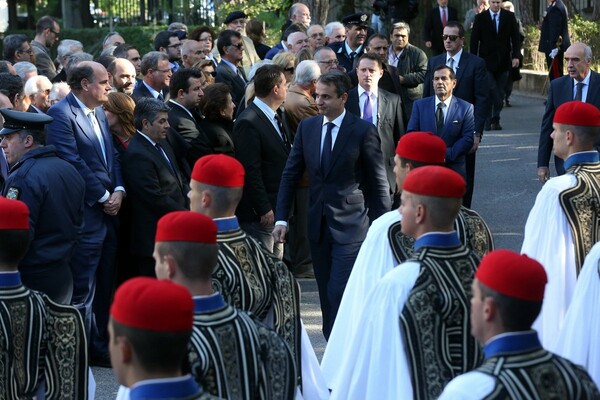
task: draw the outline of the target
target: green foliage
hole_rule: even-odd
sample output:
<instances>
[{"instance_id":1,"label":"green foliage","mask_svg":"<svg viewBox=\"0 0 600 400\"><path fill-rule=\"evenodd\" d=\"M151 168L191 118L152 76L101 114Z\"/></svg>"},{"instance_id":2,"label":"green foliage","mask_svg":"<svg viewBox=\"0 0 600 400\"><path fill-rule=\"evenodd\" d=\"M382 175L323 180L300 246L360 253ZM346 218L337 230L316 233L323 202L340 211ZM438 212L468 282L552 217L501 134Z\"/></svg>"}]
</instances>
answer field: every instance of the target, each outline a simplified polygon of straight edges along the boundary
<instances>
[{"instance_id":1,"label":"green foliage","mask_svg":"<svg viewBox=\"0 0 600 400\"><path fill-rule=\"evenodd\" d=\"M287 11L292 3L290 0L248 0L241 3L235 0L226 1L215 3L215 8L217 21L224 21L225 18L230 12L238 10L244 11L251 18L257 18L262 21L263 20L260 16L271 14L277 19L281 18L285 21L287 18Z\"/></svg>"},{"instance_id":2,"label":"green foliage","mask_svg":"<svg viewBox=\"0 0 600 400\"><path fill-rule=\"evenodd\" d=\"M569 29L571 44L580 41L588 45L594 50L600 49L600 23L583 19L580 16L576 15L569 20ZM540 36L540 29L536 26L525 26L525 40L523 45L524 55L524 68L542 71L546 70L545 58L544 54L538 51L538 47ZM598 71L600 68L600 59L597 53L592 61L592 69Z\"/></svg>"}]
</instances>

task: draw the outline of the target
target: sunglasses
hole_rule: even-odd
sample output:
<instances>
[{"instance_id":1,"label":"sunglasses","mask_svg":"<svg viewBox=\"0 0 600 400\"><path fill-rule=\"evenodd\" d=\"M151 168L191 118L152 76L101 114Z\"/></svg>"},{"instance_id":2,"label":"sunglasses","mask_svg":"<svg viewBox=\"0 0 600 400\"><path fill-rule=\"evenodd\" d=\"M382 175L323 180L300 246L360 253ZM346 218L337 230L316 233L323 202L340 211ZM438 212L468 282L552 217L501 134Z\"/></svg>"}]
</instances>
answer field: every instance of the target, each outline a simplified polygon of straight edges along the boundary
<instances>
[{"instance_id":1,"label":"sunglasses","mask_svg":"<svg viewBox=\"0 0 600 400\"><path fill-rule=\"evenodd\" d=\"M289 68L285 68L284 71L287 72L291 73L292 74L294 73L295 69L294 67L287 67Z\"/></svg>"},{"instance_id":2,"label":"sunglasses","mask_svg":"<svg viewBox=\"0 0 600 400\"><path fill-rule=\"evenodd\" d=\"M238 50L242 50L244 47L243 43L240 43L236 44L232 44L229 46L237 48Z\"/></svg>"},{"instance_id":3,"label":"sunglasses","mask_svg":"<svg viewBox=\"0 0 600 400\"><path fill-rule=\"evenodd\" d=\"M457 35L442 35L442 38L444 41L448 39L453 42L457 40L460 37Z\"/></svg>"}]
</instances>

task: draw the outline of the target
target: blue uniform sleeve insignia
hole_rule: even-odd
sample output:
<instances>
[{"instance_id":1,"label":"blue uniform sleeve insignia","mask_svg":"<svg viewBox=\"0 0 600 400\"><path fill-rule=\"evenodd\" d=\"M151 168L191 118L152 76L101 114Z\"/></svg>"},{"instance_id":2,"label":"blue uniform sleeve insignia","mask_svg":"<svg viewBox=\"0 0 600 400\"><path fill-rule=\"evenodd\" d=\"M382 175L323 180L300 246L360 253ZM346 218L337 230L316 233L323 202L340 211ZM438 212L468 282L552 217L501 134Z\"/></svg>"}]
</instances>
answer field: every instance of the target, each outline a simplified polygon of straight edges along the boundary
<instances>
[{"instance_id":1,"label":"blue uniform sleeve insignia","mask_svg":"<svg viewBox=\"0 0 600 400\"><path fill-rule=\"evenodd\" d=\"M19 189L14 187L10 187L7 192L6 197L8 199L14 200L18 200L19 198L20 193Z\"/></svg>"}]
</instances>

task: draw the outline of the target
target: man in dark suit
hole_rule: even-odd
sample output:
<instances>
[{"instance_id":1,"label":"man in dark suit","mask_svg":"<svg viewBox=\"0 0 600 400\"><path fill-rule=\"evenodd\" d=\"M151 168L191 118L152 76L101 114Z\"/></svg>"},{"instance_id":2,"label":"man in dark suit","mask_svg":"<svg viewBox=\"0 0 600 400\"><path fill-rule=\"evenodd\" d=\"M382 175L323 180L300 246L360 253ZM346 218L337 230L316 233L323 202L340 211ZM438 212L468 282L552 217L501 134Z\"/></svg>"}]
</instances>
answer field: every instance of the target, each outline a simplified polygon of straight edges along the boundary
<instances>
[{"instance_id":1,"label":"man in dark suit","mask_svg":"<svg viewBox=\"0 0 600 400\"><path fill-rule=\"evenodd\" d=\"M455 8L448 7L448 0L437 0L438 6L433 8L427 13L424 24L423 37L426 47L430 48L435 56L445 52L444 44L442 38L443 30L449 21L458 21L458 14Z\"/></svg>"},{"instance_id":2,"label":"man in dark suit","mask_svg":"<svg viewBox=\"0 0 600 400\"><path fill-rule=\"evenodd\" d=\"M547 66L550 80L563 75L563 69L564 65L563 60L564 52L571 44L568 29L568 12L562 0L547 0L548 6L541 24L539 46L538 51L545 53ZM556 71L551 71L552 61L557 60L556 67ZM556 49L558 49L552 57L551 53ZM560 46L556 47L558 42L560 37Z\"/></svg>"},{"instance_id":3,"label":"man in dark suit","mask_svg":"<svg viewBox=\"0 0 600 400\"><path fill-rule=\"evenodd\" d=\"M401 135L405 134L405 128L400 96L386 91L378 87L378 83L383 74L383 63L377 55L370 53L365 53L359 59L357 68L358 86L350 90L345 107L348 111L377 127L379 135L388 182L392 200L397 192L395 175L393 170L396 145ZM395 206L399 206L399 202Z\"/></svg>"},{"instance_id":4,"label":"man in dark suit","mask_svg":"<svg viewBox=\"0 0 600 400\"><path fill-rule=\"evenodd\" d=\"M221 59L216 69L216 73L215 82L222 82L228 84L231 89L231 93L233 101L237 108L241 100L245 93L245 87L247 83L247 79L244 71L239 65L243 56L244 44L240 33L232 30L224 30L219 33L218 40L218 49Z\"/></svg>"},{"instance_id":5,"label":"man in dark suit","mask_svg":"<svg viewBox=\"0 0 600 400\"><path fill-rule=\"evenodd\" d=\"M164 52L152 51L145 54L142 59L141 70L143 77L141 84L137 85L133 92L132 97L136 102L143 97L150 97L158 99L164 102L168 99L168 90L172 73L169 62L169 58Z\"/></svg>"},{"instance_id":6,"label":"man in dark suit","mask_svg":"<svg viewBox=\"0 0 600 400\"><path fill-rule=\"evenodd\" d=\"M339 71L329 71L319 78L316 91L317 97L316 102L321 115L303 120L299 125L292 150L282 176L276 211L276 224L273 235L277 242L283 243L296 187L304 171L308 172L310 196L308 238L310 242L313 264L318 287L323 319L323 331L325 338L329 337L346 284L359 249L368 229L370 216L376 218L391 209L389 191L379 137L375 126L346 111L344 107L350 90L350 82L347 76Z\"/></svg>"},{"instance_id":7,"label":"man in dark suit","mask_svg":"<svg viewBox=\"0 0 600 400\"><path fill-rule=\"evenodd\" d=\"M27 111L29 112L45 114L50 107L50 103L49 96L52 84L46 76L42 75L30 77L25 83L24 88L25 95L30 98L31 103Z\"/></svg>"},{"instance_id":8,"label":"man in dark suit","mask_svg":"<svg viewBox=\"0 0 600 400\"><path fill-rule=\"evenodd\" d=\"M550 178L549 165L550 157L552 153L553 143L551 136L555 111L561 104L574 100L578 100L592 104L600 109L600 74L590 69L592 57L592 51L590 47L580 42L572 45L565 52L564 57L567 64L568 75L556 79L551 82L546 103L546 107L542 121L538 150L537 175L541 183L546 181ZM561 175L565 173L562 159L555 156L554 161L557 174ZM600 152L600 143L596 143L596 149Z\"/></svg>"},{"instance_id":9,"label":"man in dark suit","mask_svg":"<svg viewBox=\"0 0 600 400\"><path fill-rule=\"evenodd\" d=\"M459 173L466 179L465 157L472 147L474 142L474 118L473 105L453 95L453 90L456 85L456 77L453 70L444 64L435 68L433 74L433 84L436 95L415 101L412 114L408 124L407 131L427 131L435 133L443 139L447 147L445 165Z\"/></svg>"},{"instance_id":10,"label":"man in dark suit","mask_svg":"<svg viewBox=\"0 0 600 400\"><path fill-rule=\"evenodd\" d=\"M500 114L503 107L505 95L504 89L509 78L509 69L518 67L521 47L520 43L519 28L514 13L501 8L501 0L490 0L490 10L478 14L474 20L470 42L470 52L484 59L487 67L492 103L492 110L490 116L490 130L501 130L500 119Z\"/></svg>"},{"instance_id":11,"label":"man in dark suit","mask_svg":"<svg viewBox=\"0 0 600 400\"><path fill-rule=\"evenodd\" d=\"M279 108L285 100L287 93L287 84L283 69L275 65L267 65L258 69L255 75L255 98L236 120L233 129L233 137L236 157L242 164L246 172L246 181L242 198L236 212L243 230L260 241L281 260L282 254L282 245L274 243L272 233L281 177L290 149L291 138L290 133L283 119L283 114Z\"/></svg>"},{"instance_id":12,"label":"man in dark suit","mask_svg":"<svg viewBox=\"0 0 600 400\"><path fill-rule=\"evenodd\" d=\"M157 222L164 215L170 212L187 209L189 187L181 174L172 149L165 139L169 128L168 115L169 108L157 99L143 98L137 102L134 112L134 121L137 132L132 138L123 160L123 173L128 189L128 197L132 207L132 229L131 252L142 276L155 276L154 267L154 260L152 256Z\"/></svg>"},{"instance_id":13,"label":"man in dark suit","mask_svg":"<svg viewBox=\"0 0 600 400\"><path fill-rule=\"evenodd\" d=\"M199 124L201 118L197 108L204 94L202 88L206 82L206 78L201 71L194 69L183 68L174 74L171 80L169 105L170 109L168 114L169 124L191 147L188 153L188 157L194 154L189 160L191 166L199 158L204 155L210 154L210 149L208 139Z\"/></svg>"},{"instance_id":14,"label":"man in dark suit","mask_svg":"<svg viewBox=\"0 0 600 400\"><path fill-rule=\"evenodd\" d=\"M83 232L70 263L73 279L73 296L70 303L80 310L84 318L88 340L91 350L91 363L109 367L107 333L108 315L114 279L114 266L116 254L116 216L120 208L124 194L124 186L118 152L114 147L105 113L100 106L106 101L110 89L107 70L99 63L87 61L79 64L70 71L68 83L72 90L69 95L49 109L47 114L55 119L46 128L47 144L55 146L58 154L76 167L86 183Z\"/></svg>"},{"instance_id":15,"label":"man in dark suit","mask_svg":"<svg viewBox=\"0 0 600 400\"><path fill-rule=\"evenodd\" d=\"M396 94L400 94L401 90L401 86L396 67L392 66L388 64L388 49L389 43L387 37L376 32L365 41L365 53L372 53L376 54L380 57L383 64L383 74L378 83L378 87L388 92ZM357 86L358 82L357 71L354 69L348 73L353 86Z\"/></svg>"},{"instance_id":16,"label":"man in dark suit","mask_svg":"<svg viewBox=\"0 0 600 400\"><path fill-rule=\"evenodd\" d=\"M328 45L336 54L340 66L344 68L347 71L354 69L354 61L358 59L364 52L364 43L367 37L367 31L369 23L369 19L367 14L358 13L347 16L342 19L342 22L346 29L346 37L345 41L332 43Z\"/></svg>"},{"instance_id":17,"label":"man in dark suit","mask_svg":"<svg viewBox=\"0 0 600 400\"><path fill-rule=\"evenodd\" d=\"M444 30L444 39L445 53L429 59L425 81L427 83L424 87L423 97L429 97L434 95L433 84L433 69L440 65L449 65L455 72L457 82L452 95L473 104L474 108L475 125L473 146L467 155L466 162L467 191L463 199L463 206L470 208L472 199L475 171L475 155L484 130L485 121L489 113L490 101L489 96L490 92L487 84L487 73L485 61L479 57L463 51L464 39L464 27L456 21L449 21Z\"/></svg>"}]
</instances>

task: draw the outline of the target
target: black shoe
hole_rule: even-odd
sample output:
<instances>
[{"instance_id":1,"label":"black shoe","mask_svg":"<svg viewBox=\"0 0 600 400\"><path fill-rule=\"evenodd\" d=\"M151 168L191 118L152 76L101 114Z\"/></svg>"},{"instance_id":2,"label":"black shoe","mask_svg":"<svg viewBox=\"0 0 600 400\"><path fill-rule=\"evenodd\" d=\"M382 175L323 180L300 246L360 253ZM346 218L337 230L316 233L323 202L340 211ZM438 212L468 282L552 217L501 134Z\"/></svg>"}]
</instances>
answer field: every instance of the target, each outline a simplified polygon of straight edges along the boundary
<instances>
[{"instance_id":1,"label":"black shoe","mask_svg":"<svg viewBox=\"0 0 600 400\"><path fill-rule=\"evenodd\" d=\"M505 107L512 107L512 106L509 100L507 98L505 101Z\"/></svg>"},{"instance_id":2,"label":"black shoe","mask_svg":"<svg viewBox=\"0 0 600 400\"><path fill-rule=\"evenodd\" d=\"M489 131L493 129L491 129L491 124L488 122L486 122L484 128L485 131Z\"/></svg>"},{"instance_id":3,"label":"black shoe","mask_svg":"<svg viewBox=\"0 0 600 400\"><path fill-rule=\"evenodd\" d=\"M501 130L503 129L501 125L500 126L499 122L495 122L497 123L492 123L491 125L491 129L489 129L493 131L497 130Z\"/></svg>"},{"instance_id":4,"label":"black shoe","mask_svg":"<svg viewBox=\"0 0 600 400\"><path fill-rule=\"evenodd\" d=\"M312 265L307 265L293 272L294 277L297 279L314 279L315 277Z\"/></svg>"},{"instance_id":5,"label":"black shoe","mask_svg":"<svg viewBox=\"0 0 600 400\"><path fill-rule=\"evenodd\" d=\"M90 366L100 367L105 368L112 368L110 357L108 353L98 355L94 355L90 357Z\"/></svg>"}]
</instances>

